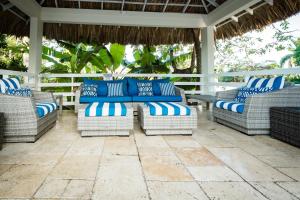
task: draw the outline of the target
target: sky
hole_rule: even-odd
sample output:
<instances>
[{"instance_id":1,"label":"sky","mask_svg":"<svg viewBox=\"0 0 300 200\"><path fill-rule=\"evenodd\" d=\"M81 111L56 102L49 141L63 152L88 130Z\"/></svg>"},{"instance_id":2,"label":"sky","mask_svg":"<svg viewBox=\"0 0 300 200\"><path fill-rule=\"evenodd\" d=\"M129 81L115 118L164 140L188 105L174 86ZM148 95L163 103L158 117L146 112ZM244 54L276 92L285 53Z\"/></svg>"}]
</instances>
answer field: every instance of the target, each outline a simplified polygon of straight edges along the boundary
<instances>
[{"instance_id":1,"label":"sky","mask_svg":"<svg viewBox=\"0 0 300 200\"><path fill-rule=\"evenodd\" d=\"M289 51L288 50L278 51L274 50L272 51L265 54L266 55L253 56L253 60L257 61L255 62L257 63L261 63L267 60L273 60L279 63L280 59L285 55L289 53ZM298 13L298 14L287 19L288 22L290 23L289 28L290 32L292 30L298 30L290 34L296 37L300 38L300 13ZM267 44L268 42L272 41L272 37L275 32L272 26L267 26L263 31L258 33L254 31L249 34L254 36L258 34L260 34L260 37L264 39L261 45ZM279 23L281 22L278 22L273 25L278 26L279 26Z\"/></svg>"}]
</instances>

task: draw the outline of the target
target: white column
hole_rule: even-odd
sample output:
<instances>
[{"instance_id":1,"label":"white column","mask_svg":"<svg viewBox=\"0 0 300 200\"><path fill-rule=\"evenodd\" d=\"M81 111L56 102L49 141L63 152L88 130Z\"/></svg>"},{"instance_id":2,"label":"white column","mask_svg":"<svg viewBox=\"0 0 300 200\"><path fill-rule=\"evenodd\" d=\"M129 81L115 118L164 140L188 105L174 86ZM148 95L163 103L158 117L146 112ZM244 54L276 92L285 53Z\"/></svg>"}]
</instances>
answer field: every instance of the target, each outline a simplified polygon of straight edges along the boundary
<instances>
[{"instance_id":1,"label":"white column","mask_svg":"<svg viewBox=\"0 0 300 200\"><path fill-rule=\"evenodd\" d=\"M35 84L35 87L37 90L38 86L38 76L40 72L42 61L42 44L43 28L43 24L41 20L39 18L35 17L31 17L30 20L30 38L29 57L29 73L33 73L35 75L34 79L30 79L30 82Z\"/></svg>"},{"instance_id":2,"label":"white column","mask_svg":"<svg viewBox=\"0 0 300 200\"><path fill-rule=\"evenodd\" d=\"M204 94L213 94L215 91L214 86L209 86L209 83L215 82L215 78L210 75L214 73L214 55L215 49L214 32L214 28L211 26L208 27L204 28L201 29L201 70L203 75L204 73L205 77L204 79L203 77L203 81L206 85L202 87L202 90Z\"/></svg>"}]
</instances>

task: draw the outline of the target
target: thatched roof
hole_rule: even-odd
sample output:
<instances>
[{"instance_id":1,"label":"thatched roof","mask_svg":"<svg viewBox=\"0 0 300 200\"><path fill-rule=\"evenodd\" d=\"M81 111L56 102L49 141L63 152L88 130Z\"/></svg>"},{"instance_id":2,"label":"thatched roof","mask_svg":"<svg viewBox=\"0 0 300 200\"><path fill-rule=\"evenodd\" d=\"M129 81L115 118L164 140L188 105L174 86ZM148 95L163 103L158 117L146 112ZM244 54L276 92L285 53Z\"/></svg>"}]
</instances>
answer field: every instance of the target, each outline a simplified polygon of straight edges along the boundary
<instances>
[{"instance_id":1,"label":"thatched roof","mask_svg":"<svg viewBox=\"0 0 300 200\"><path fill-rule=\"evenodd\" d=\"M249 31L263 28L266 26L275 22L283 20L298 13L300 10L300 0L274 0L274 5L270 6L266 4L254 10L254 15L246 14L240 17L238 23L232 21L224 25L217 29L216 34L216 38L220 39L221 38L223 39L241 35ZM253 8L259 5L254 5Z\"/></svg>"},{"instance_id":2,"label":"thatched roof","mask_svg":"<svg viewBox=\"0 0 300 200\"><path fill-rule=\"evenodd\" d=\"M200 32L199 30L186 29L137 27L122 27L110 26L88 25L62 24L54 24L46 23L44 26L44 36L50 39L61 39L76 42L80 41L105 43L112 42L116 42L124 44L162 44L185 43L193 43L193 31ZM216 38L227 38L242 34L248 31L262 28L267 25L286 18L300 12L300 0L274 0L274 6L266 5L263 1L252 7L254 10L254 15L240 13L238 22L229 21L228 23L217 25ZM0 33L12 34L18 36L29 36L29 21L27 16L15 7L12 7L5 11L0 11ZM78 1L66 0L57 0L58 7L75 8L95 9L120 10L122 6L118 1L122 2L122 0L115 0L110 3L106 0L103 4L100 2L86 2L82 1L79 6ZM163 8L167 12L182 12L183 6L179 6L186 4L187 0L169 0L168 6L165 7L166 0L148 0L148 3L144 11L153 12L162 12ZM206 10L202 4L202 0L191 0L185 12L188 13L196 13L205 14L213 10L217 7L209 3L210 1L204 0L208 10ZM140 11L143 7L144 0L125 0L129 4L124 4L123 9L127 11ZM49 7L56 7L54 0L37 0L42 6ZM5 5L10 2L6 0L0 0L0 4ZM220 5L227 0L216 0L216 4ZM129 2L135 2L133 5Z\"/></svg>"}]
</instances>

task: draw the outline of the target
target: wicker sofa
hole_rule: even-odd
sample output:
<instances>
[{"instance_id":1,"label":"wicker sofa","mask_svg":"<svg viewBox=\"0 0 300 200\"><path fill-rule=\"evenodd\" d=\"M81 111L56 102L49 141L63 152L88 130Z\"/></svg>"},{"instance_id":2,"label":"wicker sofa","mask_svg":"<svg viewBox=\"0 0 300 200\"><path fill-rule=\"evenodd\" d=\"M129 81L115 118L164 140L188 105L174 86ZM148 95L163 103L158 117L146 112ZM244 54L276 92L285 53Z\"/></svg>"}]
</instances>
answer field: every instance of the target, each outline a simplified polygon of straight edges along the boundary
<instances>
[{"instance_id":1,"label":"wicker sofa","mask_svg":"<svg viewBox=\"0 0 300 200\"><path fill-rule=\"evenodd\" d=\"M250 135L265 134L269 134L270 130L270 107L300 107L300 87L296 86L287 86L282 89L274 92L252 95L246 99L245 105L243 113L238 113L214 107L213 110L213 116L215 121L222 124L247 134ZM235 97L239 89L229 90L230 91L217 92L216 97L219 100L232 101Z\"/></svg>"},{"instance_id":2,"label":"wicker sofa","mask_svg":"<svg viewBox=\"0 0 300 200\"><path fill-rule=\"evenodd\" d=\"M78 113L78 110L80 106L80 104L87 104L87 102L82 102L81 99L81 86L76 90L75 99L75 113ZM186 103L186 99L184 90L180 88L176 87L175 88L176 98L180 99L175 101L179 102L178 101ZM133 97L128 97L131 99L123 102L127 105L133 107L133 111L136 112L137 112L137 106L144 103L144 101L133 101L135 100L131 98ZM95 102L121 102L117 99L119 98L112 98L108 100L108 98L106 97L100 98L102 97L97 97L96 99L95 97ZM157 101L161 101L164 102L164 100L159 99L159 96L155 96L151 98L157 98ZM149 101L153 101L153 99L149 98L148 97ZM178 98L176 97L180 97L181 98ZM171 96L170 98L172 98Z\"/></svg>"},{"instance_id":3,"label":"wicker sofa","mask_svg":"<svg viewBox=\"0 0 300 200\"><path fill-rule=\"evenodd\" d=\"M4 120L0 122L0 129L2 128L4 131L4 142L34 142L46 132L56 124L57 116L57 112L55 109L53 112L49 113L43 117L39 118L36 108L36 103L44 103L46 102L51 103L55 103L52 93L41 92L37 91L32 91L32 97L28 97L9 95L0 93L0 112L4 113Z\"/></svg>"}]
</instances>

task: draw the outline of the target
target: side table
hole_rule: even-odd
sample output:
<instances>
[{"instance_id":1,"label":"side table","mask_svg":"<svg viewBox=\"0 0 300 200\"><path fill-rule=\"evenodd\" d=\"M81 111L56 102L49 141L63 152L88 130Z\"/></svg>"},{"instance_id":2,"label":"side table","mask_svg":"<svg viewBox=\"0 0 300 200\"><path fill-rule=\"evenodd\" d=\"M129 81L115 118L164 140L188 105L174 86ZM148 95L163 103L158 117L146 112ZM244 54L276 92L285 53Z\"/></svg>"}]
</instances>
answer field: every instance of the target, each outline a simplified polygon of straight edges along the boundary
<instances>
[{"instance_id":1,"label":"side table","mask_svg":"<svg viewBox=\"0 0 300 200\"><path fill-rule=\"evenodd\" d=\"M270 132L271 136L275 138L296 146L300 148L300 107L274 107L270 109L270 125L271 129Z\"/></svg>"},{"instance_id":2,"label":"side table","mask_svg":"<svg viewBox=\"0 0 300 200\"><path fill-rule=\"evenodd\" d=\"M54 95L54 97L57 103L58 100L59 108L59 114L61 115L62 114L63 100L63 95Z\"/></svg>"}]
</instances>

